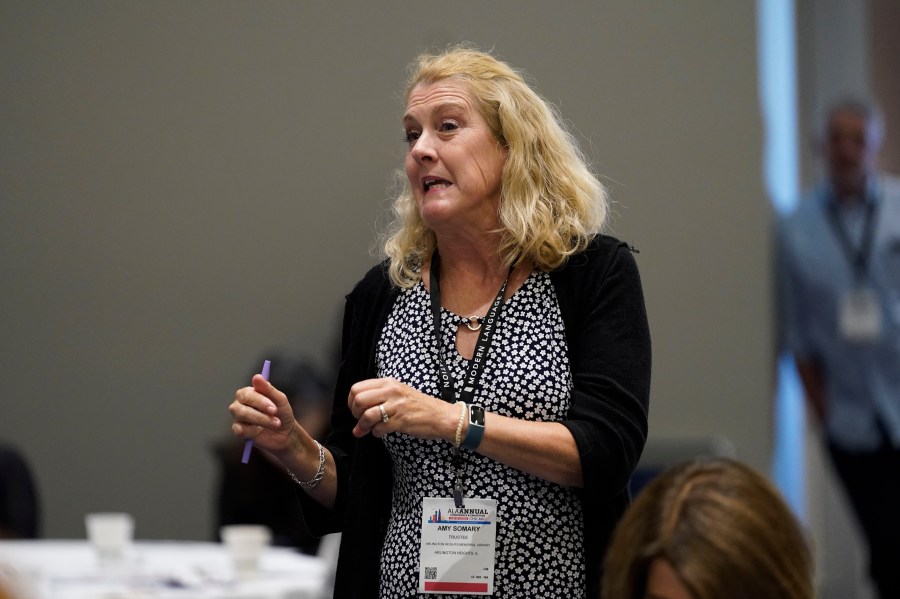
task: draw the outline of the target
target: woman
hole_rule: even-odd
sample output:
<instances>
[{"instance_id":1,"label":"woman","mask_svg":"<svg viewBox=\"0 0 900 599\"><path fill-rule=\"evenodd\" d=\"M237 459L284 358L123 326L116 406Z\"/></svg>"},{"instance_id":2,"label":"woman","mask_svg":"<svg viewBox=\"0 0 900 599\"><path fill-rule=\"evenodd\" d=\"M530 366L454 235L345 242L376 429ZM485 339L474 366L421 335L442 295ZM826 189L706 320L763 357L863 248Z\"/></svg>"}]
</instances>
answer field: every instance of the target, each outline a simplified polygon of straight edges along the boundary
<instances>
[{"instance_id":1,"label":"woman","mask_svg":"<svg viewBox=\"0 0 900 599\"><path fill-rule=\"evenodd\" d=\"M316 534L343 531L335 588L335 597L406 597L430 590L491 591L497 597L582 597L599 593L599 563L612 528L628 502L626 486L645 442L650 374L650 343L640 279L628 246L599 233L606 217L606 196L555 113L511 67L488 54L460 47L420 57L411 70L403 116L406 182L395 203L396 226L384 245L388 260L370 271L347 297L343 328L342 363L337 382L330 435L323 448L294 421L283 395L258 376L237 394L231 406L234 433L273 453L306 490L300 494L306 523ZM491 522L467 528L493 531L494 539L431 539L442 518L461 506L485 508ZM465 562L439 567L441 549ZM468 571L466 584L452 576Z\"/></svg>"},{"instance_id":2,"label":"woman","mask_svg":"<svg viewBox=\"0 0 900 599\"><path fill-rule=\"evenodd\" d=\"M789 508L769 481L749 467L733 460L718 459L690 462L670 469L652 481L638 496L617 527L605 560L606 576L603 581L603 599L709 599L725 597L755 599L810 599L814 597L811 556L802 531Z\"/></svg>"}]
</instances>

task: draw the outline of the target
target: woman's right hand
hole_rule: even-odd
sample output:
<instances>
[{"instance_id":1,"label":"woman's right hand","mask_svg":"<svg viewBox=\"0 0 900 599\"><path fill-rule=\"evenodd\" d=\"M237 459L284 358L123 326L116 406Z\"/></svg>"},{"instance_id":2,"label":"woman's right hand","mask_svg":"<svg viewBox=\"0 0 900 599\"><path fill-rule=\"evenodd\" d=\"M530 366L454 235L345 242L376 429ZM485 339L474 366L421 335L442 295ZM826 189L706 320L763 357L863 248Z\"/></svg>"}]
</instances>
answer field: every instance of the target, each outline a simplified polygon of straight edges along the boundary
<instances>
[{"instance_id":1,"label":"woman's right hand","mask_svg":"<svg viewBox=\"0 0 900 599\"><path fill-rule=\"evenodd\" d=\"M253 440L256 446L269 452L291 473L294 480L310 481L322 468L325 474L319 477L321 484L305 489L308 494L327 508L332 508L336 495L336 470L333 457L328 449L323 449L307 432L296 419L286 395L273 386L262 375L254 375L251 386L238 389L229 409L232 415L232 431L236 436Z\"/></svg>"},{"instance_id":2,"label":"woman's right hand","mask_svg":"<svg viewBox=\"0 0 900 599\"><path fill-rule=\"evenodd\" d=\"M276 457L289 451L298 442L294 437L295 429L298 425L296 421L290 404L286 395L273 386L262 376L258 374L252 378L251 386L238 389L229 408L232 418L232 430L235 435L247 439L252 439L257 447L273 453Z\"/></svg>"}]
</instances>

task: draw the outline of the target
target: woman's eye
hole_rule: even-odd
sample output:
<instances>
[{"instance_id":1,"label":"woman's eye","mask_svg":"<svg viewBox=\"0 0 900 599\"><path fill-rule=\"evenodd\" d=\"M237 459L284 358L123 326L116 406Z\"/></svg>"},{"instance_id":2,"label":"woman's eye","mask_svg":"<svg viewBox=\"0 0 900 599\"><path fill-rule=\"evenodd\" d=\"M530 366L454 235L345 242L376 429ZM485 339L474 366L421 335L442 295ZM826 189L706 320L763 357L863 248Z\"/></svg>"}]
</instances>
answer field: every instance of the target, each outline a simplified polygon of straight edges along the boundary
<instances>
[{"instance_id":1,"label":"woman's eye","mask_svg":"<svg viewBox=\"0 0 900 599\"><path fill-rule=\"evenodd\" d=\"M440 130L445 132L454 130L458 129L459 125L454 121L445 121L441 123Z\"/></svg>"},{"instance_id":2,"label":"woman's eye","mask_svg":"<svg viewBox=\"0 0 900 599\"><path fill-rule=\"evenodd\" d=\"M403 135L403 141L408 144L415 142L418 138L420 134L418 131L410 130L406 130Z\"/></svg>"}]
</instances>

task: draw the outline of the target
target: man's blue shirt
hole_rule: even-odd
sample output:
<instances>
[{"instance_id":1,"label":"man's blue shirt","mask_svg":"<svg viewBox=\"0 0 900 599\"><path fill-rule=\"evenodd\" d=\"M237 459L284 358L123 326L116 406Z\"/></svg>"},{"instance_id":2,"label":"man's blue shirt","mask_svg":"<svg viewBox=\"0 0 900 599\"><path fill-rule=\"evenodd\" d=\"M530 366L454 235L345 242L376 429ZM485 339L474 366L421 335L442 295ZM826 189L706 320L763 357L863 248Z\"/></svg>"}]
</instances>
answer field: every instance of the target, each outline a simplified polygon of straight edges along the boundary
<instances>
[{"instance_id":1,"label":"man's blue shirt","mask_svg":"<svg viewBox=\"0 0 900 599\"><path fill-rule=\"evenodd\" d=\"M839 205L830 186L820 185L804 198L793 213L782 220L779 227L777 260L778 274L780 334L782 347L801 359L815 359L823 374L826 387L827 432L830 439L849 451L871 451L885 440L900 448L900 179L883 174L870 182L865 197L851 205ZM849 341L840 334L839 321L842 299L863 285L877 294L881 311L881 335L869 342ZM865 272L855 274L852 259L835 226L844 228L852 248L859 248L864 240L869 202L873 208L872 241Z\"/></svg>"}]
</instances>

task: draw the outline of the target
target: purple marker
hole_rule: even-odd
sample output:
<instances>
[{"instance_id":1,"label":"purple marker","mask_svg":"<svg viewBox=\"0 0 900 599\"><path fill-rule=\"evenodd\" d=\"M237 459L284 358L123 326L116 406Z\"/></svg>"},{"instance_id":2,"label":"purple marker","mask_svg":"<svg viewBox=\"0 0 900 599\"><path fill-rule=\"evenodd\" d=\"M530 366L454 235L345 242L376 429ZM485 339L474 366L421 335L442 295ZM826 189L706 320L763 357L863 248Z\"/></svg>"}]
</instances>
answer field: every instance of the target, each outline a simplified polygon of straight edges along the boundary
<instances>
[{"instance_id":1,"label":"purple marker","mask_svg":"<svg viewBox=\"0 0 900 599\"><path fill-rule=\"evenodd\" d=\"M249 461L253 444L253 439L246 439L244 449L242 457L242 463L246 465ZM261 374L266 381L270 380L269 379L270 371L270 361L265 359L262 369Z\"/></svg>"}]
</instances>

